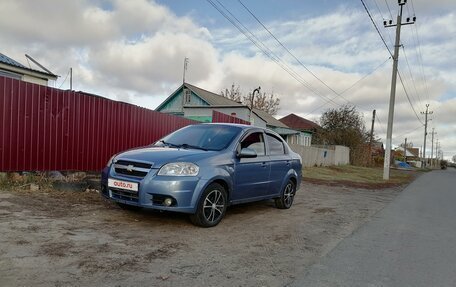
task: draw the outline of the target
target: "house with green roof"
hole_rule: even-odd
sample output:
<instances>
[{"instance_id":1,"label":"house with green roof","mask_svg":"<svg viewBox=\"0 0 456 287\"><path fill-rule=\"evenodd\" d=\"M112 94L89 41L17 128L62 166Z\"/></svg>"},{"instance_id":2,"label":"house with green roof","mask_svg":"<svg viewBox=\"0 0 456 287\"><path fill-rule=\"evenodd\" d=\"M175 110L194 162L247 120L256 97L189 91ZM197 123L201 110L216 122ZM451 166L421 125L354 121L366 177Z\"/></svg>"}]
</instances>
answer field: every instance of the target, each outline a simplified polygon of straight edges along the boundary
<instances>
[{"instance_id":1,"label":"house with green roof","mask_svg":"<svg viewBox=\"0 0 456 287\"><path fill-rule=\"evenodd\" d=\"M155 111L181 116L201 122L212 122L212 111L215 111L230 115L249 122L253 125L273 130L279 134L287 141L304 136L302 132L298 130L292 129L269 114L261 110L254 108L250 111L250 107L238 102L231 100L220 95L195 86L185 82L157 107ZM289 143L300 143L305 141L294 141Z\"/></svg>"}]
</instances>

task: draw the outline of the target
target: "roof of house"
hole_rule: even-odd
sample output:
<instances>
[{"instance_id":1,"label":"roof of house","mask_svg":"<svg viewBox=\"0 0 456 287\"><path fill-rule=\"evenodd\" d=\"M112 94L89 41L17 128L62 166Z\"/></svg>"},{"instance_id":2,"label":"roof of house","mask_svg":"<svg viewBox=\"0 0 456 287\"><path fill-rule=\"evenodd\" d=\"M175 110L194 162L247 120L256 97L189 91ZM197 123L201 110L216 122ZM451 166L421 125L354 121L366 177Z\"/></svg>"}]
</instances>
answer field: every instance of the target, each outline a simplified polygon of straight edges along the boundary
<instances>
[{"instance_id":1,"label":"roof of house","mask_svg":"<svg viewBox=\"0 0 456 287\"><path fill-rule=\"evenodd\" d=\"M407 150L411 152L413 155L413 156L418 157L419 155L419 148L407 148Z\"/></svg>"},{"instance_id":2,"label":"roof of house","mask_svg":"<svg viewBox=\"0 0 456 287\"><path fill-rule=\"evenodd\" d=\"M19 68L28 69L30 69L23 65L9 57L1 53L0 54L0 62L6 64L13 66L15 66Z\"/></svg>"},{"instance_id":3,"label":"roof of house","mask_svg":"<svg viewBox=\"0 0 456 287\"><path fill-rule=\"evenodd\" d=\"M419 149L417 148L406 148L406 156L409 157L418 157ZM394 150L397 152L401 152L399 153L403 154L404 148L402 147L398 147Z\"/></svg>"},{"instance_id":4,"label":"roof of house","mask_svg":"<svg viewBox=\"0 0 456 287\"><path fill-rule=\"evenodd\" d=\"M283 123L278 120L271 115L264 111L256 108L253 108L253 112L256 114L265 121L268 126L280 127L284 128L288 128L290 127Z\"/></svg>"},{"instance_id":5,"label":"roof of house","mask_svg":"<svg viewBox=\"0 0 456 287\"><path fill-rule=\"evenodd\" d=\"M319 125L311 121L291 113L291 114L288 115L280 119L279 121L292 128L303 131L306 130L311 130L315 129L319 127Z\"/></svg>"},{"instance_id":6,"label":"roof of house","mask_svg":"<svg viewBox=\"0 0 456 287\"><path fill-rule=\"evenodd\" d=\"M163 102L155 109L160 111L160 108L180 90L183 86L191 90L203 100L211 107L221 107L225 106L234 107L247 107L241 103L232 100L224 97L220 95L195 86L187 83L184 83L172 94ZM287 125L281 122L266 112L255 108L251 111L265 121L268 126L287 128L289 128ZM184 106L187 108L191 108L193 106Z\"/></svg>"},{"instance_id":7,"label":"roof of house","mask_svg":"<svg viewBox=\"0 0 456 287\"><path fill-rule=\"evenodd\" d=\"M242 104L229 99L222 96L195 86L187 83L185 83L184 86L192 91L205 101L211 106L243 106Z\"/></svg>"},{"instance_id":8,"label":"roof of house","mask_svg":"<svg viewBox=\"0 0 456 287\"><path fill-rule=\"evenodd\" d=\"M41 74L46 76L52 79L56 79L57 77L57 75L43 71L29 68L24 65L5 55L1 53L0 54L0 63L1 63L14 67Z\"/></svg>"}]
</instances>

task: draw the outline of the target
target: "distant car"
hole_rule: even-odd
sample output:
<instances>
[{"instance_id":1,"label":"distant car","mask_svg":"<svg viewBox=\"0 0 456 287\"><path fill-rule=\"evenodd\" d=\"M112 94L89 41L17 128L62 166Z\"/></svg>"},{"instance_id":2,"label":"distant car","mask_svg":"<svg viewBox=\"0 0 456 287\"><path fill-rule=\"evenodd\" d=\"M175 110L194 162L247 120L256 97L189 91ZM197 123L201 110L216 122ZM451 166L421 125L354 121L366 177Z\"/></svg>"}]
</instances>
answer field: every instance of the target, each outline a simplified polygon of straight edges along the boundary
<instances>
[{"instance_id":1,"label":"distant car","mask_svg":"<svg viewBox=\"0 0 456 287\"><path fill-rule=\"evenodd\" d=\"M441 169L447 169L448 163L449 162L445 160L441 160L440 163Z\"/></svg>"},{"instance_id":2,"label":"distant car","mask_svg":"<svg viewBox=\"0 0 456 287\"><path fill-rule=\"evenodd\" d=\"M118 154L111 158L102 172L102 195L118 203L121 207L129 209L145 208L188 213L193 224L205 227L216 226L224 216L228 205L270 199L275 199L276 206L281 209L291 208L296 191L300 187L302 165L300 156L291 150L285 141L275 132L265 129L246 125L230 124L199 124L185 127L166 136L150 146L132 149Z\"/></svg>"}]
</instances>

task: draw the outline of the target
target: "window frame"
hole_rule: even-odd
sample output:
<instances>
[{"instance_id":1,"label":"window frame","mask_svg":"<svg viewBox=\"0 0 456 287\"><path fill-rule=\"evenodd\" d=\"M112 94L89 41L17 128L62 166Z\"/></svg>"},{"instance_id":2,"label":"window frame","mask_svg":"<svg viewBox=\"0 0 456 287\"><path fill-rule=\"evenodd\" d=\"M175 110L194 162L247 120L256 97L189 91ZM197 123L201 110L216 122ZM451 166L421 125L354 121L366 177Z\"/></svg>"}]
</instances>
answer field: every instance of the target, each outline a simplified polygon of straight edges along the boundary
<instances>
[{"instance_id":1,"label":"window frame","mask_svg":"<svg viewBox=\"0 0 456 287\"><path fill-rule=\"evenodd\" d=\"M286 155L289 153L284 141L281 137L275 134L268 132L266 132L267 143L267 147L268 155L271 156L279 156ZM269 136L274 138L279 141L282 145L283 149L283 153L279 154L272 154L271 152L270 145Z\"/></svg>"},{"instance_id":2,"label":"window frame","mask_svg":"<svg viewBox=\"0 0 456 287\"><path fill-rule=\"evenodd\" d=\"M260 133L263 139L264 149L264 154L259 155L258 153L257 156L258 157L263 157L268 156L268 152L267 148L268 148L266 141L265 132L262 130L256 129L258 130L253 130L249 131L242 136L239 140L236 147L235 152L236 150L236 155L239 155L242 148L242 142L251 135L255 133Z\"/></svg>"}]
</instances>

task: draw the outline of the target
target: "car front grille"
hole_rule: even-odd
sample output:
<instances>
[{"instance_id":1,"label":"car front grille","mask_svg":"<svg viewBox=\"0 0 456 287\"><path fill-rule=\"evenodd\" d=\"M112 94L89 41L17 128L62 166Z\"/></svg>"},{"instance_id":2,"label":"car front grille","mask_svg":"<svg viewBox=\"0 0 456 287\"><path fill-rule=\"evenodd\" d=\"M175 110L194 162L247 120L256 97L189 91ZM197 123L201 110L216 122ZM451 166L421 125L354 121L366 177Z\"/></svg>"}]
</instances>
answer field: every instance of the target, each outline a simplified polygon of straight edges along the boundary
<instances>
[{"instance_id":1,"label":"car front grille","mask_svg":"<svg viewBox=\"0 0 456 287\"><path fill-rule=\"evenodd\" d=\"M139 197L137 192L128 191L124 190L121 190L110 188L112 198L117 199L130 201L137 202L139 201Z\"/></svg>"},{"instance_id":2,"label":"car front grille","mask_svg":"<svg viewBox=\"0 0 456 287\"><path fill-rule=\"evenodd\" d=\"M136 177L140 178L144 178L148 173L152 167L153 164L149 163L137 162L125 160L117 160L114 164L114 169L116 173L124 175Z\"/></svg>"}]
</instances>

